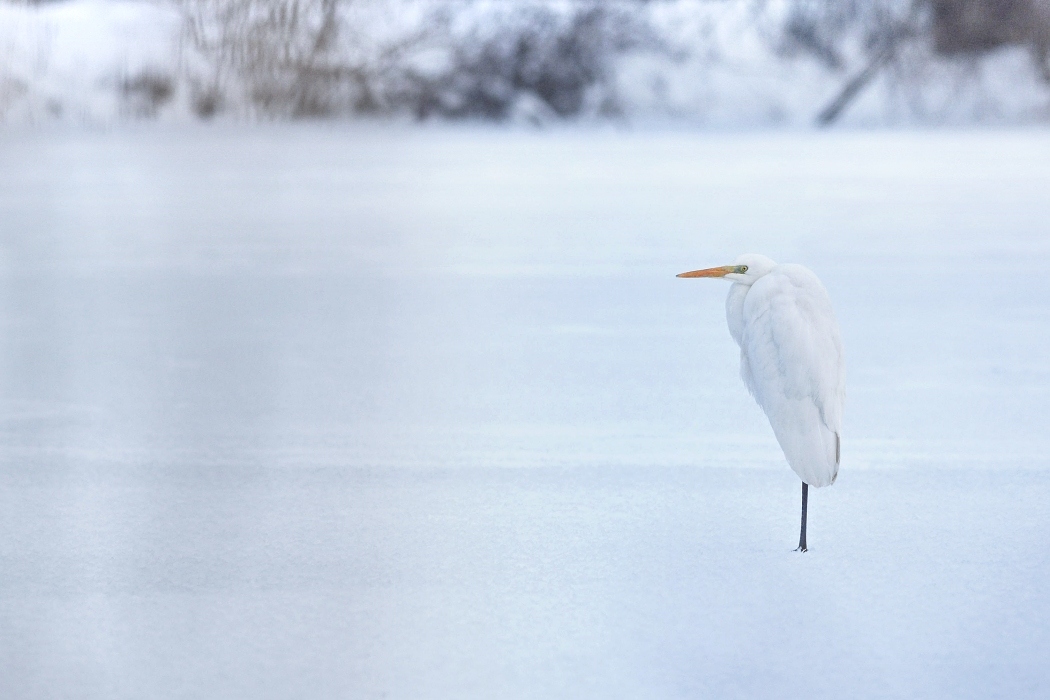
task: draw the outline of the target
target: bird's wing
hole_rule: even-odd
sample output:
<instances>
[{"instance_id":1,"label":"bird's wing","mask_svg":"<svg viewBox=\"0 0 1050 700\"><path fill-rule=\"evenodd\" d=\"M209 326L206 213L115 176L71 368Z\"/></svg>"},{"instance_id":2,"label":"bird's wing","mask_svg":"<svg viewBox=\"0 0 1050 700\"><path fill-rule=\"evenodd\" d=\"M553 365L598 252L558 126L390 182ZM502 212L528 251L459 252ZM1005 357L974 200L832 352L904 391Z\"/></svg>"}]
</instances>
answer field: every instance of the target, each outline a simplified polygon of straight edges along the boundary
<instances>
[{"instance_id":1,"label":"bird's wing","mask_svg":"<svg viewBox=\"0 0 1050 700\"><path fill-rule=\"evenodd\" d=\"M744 325L741 341L742 372L750 390L766 414L792 468L809 484L819 486L831 483L837 474L842 408L844 400L844 372L842 346L828 295L816 277L802 266L781 265L757 281L748 292L743 309Z\"/></svg>"}]
</instances>

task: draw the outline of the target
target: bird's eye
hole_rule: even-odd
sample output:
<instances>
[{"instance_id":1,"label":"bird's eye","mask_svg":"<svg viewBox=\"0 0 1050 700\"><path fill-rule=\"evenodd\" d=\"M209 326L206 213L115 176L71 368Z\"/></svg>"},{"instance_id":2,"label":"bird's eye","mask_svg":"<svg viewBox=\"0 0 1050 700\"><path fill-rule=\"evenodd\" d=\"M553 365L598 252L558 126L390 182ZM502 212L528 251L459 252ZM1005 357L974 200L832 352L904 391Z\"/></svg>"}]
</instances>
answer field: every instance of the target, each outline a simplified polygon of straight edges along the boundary
<instances>
[{"instance_id":1,"label":"bird's eye","mask_svg":"<svg viewBox=\"0 0 1050 700\"><path fill-rule=\"evenodd\" d=\"M740 272L742 273L746 273L748 269L748 266L745 265L740 267Z\"/></svg>"}]
</instances>

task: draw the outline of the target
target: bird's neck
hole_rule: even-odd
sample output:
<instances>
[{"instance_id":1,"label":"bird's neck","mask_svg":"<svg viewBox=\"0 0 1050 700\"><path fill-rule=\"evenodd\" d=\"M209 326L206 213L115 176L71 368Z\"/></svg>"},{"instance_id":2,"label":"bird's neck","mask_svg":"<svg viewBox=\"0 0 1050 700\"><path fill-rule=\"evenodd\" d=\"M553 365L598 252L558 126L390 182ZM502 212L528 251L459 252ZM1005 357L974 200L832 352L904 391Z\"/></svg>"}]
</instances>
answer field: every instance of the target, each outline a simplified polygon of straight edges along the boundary
<instances>
[{"instance_id":1,"label":"bird's neck","mask_svg":"<svg viewBox=\"0 0 1050 700\"><path fill-rule=\"evenodd\" d=\"M738 345L742 346L742 339L744 326L743 309L746 296L751 286L739 283L734 283L731 287L729 291L726 303L726 309L727 323L731 334Z\"/></svg>"}]
</instances>

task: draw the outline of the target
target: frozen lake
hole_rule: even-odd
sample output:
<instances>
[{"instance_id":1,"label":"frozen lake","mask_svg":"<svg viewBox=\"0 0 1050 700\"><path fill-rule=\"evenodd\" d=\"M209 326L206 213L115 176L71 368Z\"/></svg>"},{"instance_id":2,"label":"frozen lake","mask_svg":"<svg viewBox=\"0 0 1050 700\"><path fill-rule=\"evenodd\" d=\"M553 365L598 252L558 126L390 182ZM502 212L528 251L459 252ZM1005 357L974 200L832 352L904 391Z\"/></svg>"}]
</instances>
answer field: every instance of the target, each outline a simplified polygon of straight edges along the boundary
<instances>
[{"instance_id":1,"label":"frozen lake","mask_svg":"<svg viewBox=\"0 0 1050 700\"><path fill-rule=\"evenodd\" d=\"M1050 275L1050 131L724 134L314 128L0 132L0 697L227 698L1045 697L1050 691ZM725 327L723 282L674 279L678 271L729 263L743 251L808 265L826 282L842 326L849 374L842 471L836 486L811 493L809 555L795 555L799 491L765 420L737 377L737 351Z\"/></svg>"}]
</instances>

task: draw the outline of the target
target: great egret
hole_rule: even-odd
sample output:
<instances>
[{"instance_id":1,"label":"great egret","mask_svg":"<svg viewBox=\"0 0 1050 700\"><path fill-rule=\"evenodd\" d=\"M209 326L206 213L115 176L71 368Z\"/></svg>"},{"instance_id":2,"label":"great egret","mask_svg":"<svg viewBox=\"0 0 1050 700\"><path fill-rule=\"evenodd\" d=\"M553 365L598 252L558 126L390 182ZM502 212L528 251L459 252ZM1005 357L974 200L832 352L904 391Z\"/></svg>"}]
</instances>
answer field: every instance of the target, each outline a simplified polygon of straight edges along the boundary
<instances>
[{"instance_id":1,"label":"great egret","mask_svg":"<svg viewBox=\"0 0 1050 700\"><path fill-rule=\"evenodd\" d=\"M840 461L840 434L845 391L845 373L843 351L838 328L827 291L815 274L799 264L778 264L763 255L744 254L732 265L680 273L679 278L723 278L733 282L725 305L729 331L741 350L741 375L750 392L768 418L790 466L802 480L802 507L799 551L807 552L806 537L808 486L821 487L835 483Z\"/></svg>"}]
</instances>

